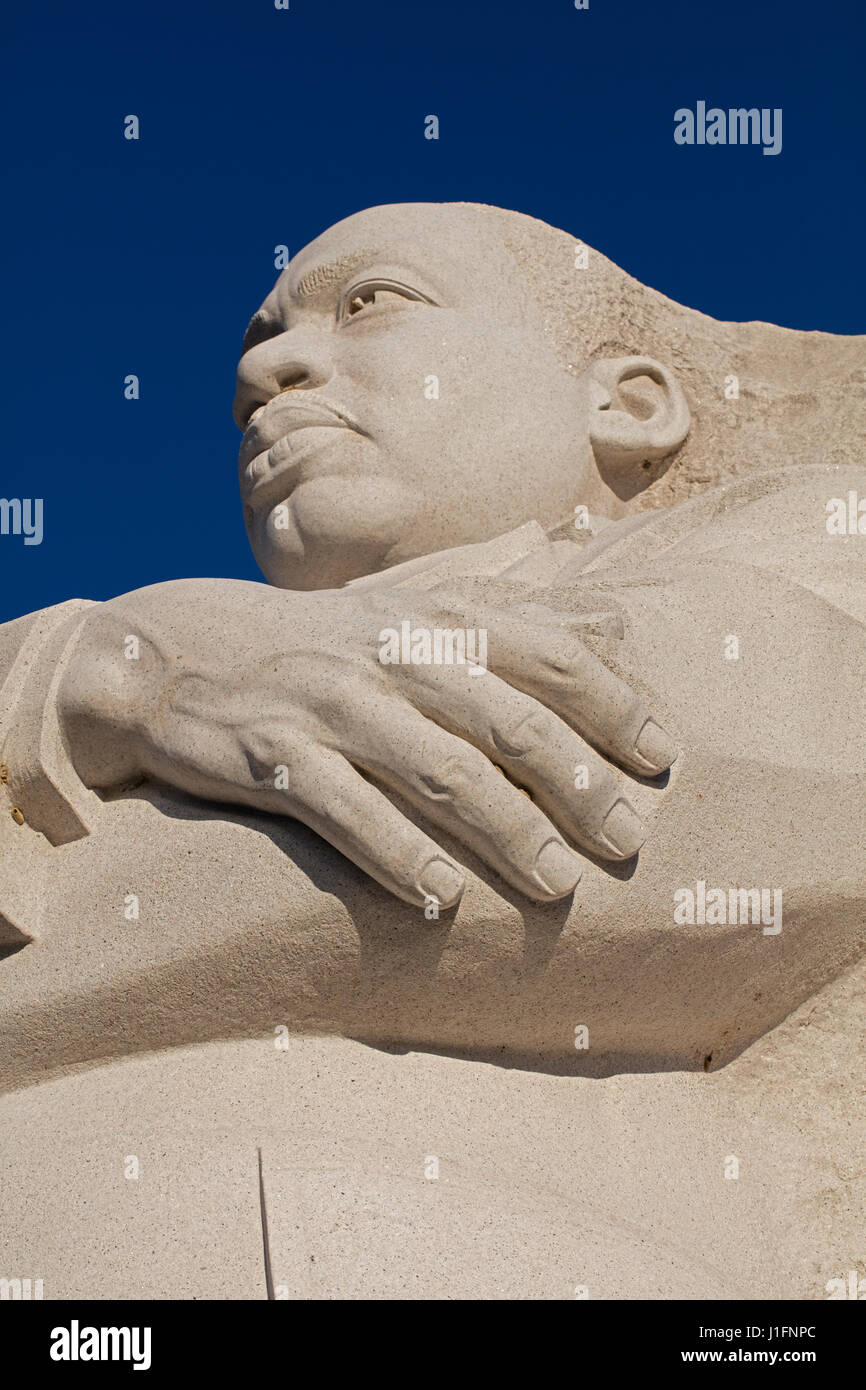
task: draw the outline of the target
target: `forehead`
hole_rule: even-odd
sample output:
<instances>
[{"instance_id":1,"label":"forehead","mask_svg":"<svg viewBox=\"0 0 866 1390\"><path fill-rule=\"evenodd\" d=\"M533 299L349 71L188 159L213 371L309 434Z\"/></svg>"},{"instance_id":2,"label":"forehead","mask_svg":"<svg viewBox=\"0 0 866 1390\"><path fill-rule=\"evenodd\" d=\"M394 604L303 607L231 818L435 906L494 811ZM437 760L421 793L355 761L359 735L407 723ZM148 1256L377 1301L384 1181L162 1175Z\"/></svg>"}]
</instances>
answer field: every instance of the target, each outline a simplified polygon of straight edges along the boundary
<instances>
[{"instance_id":1,"label":"forehead","mask_svg":"<svg viewBox=\"0 0 866 1390\"><path fill-rule=\"evenodd\" d=\"M309 306L340 293L352 280L365 273L388 272L428 290L438 302L454 307L479 304L512 318L518 300L525 299L525 289L495 225L462 209L440 205L409 204L374 208L357 214L333 226L300 251L281 274L259 313L282 316L288 307Z\"/></svg>"}]
</instances>

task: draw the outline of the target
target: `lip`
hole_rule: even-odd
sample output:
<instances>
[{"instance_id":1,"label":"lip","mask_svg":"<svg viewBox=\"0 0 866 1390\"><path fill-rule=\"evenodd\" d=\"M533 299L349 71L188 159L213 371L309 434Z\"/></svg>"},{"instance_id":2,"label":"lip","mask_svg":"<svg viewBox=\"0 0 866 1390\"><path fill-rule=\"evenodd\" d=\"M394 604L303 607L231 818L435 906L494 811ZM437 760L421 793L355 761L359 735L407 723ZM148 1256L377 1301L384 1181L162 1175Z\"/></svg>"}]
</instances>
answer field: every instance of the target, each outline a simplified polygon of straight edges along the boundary
<instances>
[{"instance_id":1,"label":"lip","mask_svg":"<svg viewBox=\"0 0 866 1390\"><path fill-rule=\"evenodd\" d=\"M287 473L311 456L311 436L293 441L292 436L309 430L351 430L362 435L367 435L345 412L319 401L293 399L288 401L277 397L258 411L244 433L239 455L239 462L242 491L246 497L259 499L259 494L269 492L275 483L284 484Z\"/></svg>"},{"instance_id":2,"label":"lip","mask_svg":"<svg viewBox=\"0 0 866 1390\"><path fill-rule=\"evenodd\" d=\"M266 451L292 431L310 427L341 427L363 432L347 413L320 401L291 399L277 396L256 412L244 433L240 450L239 460L242 470L257 455Z\"/></svg>"},{"instance_id":3,"label":"lip","mask_svg":"<svg viewBox=\"0 0 866 1390\"><path fill-rule=\"evenodd\" d=\"M241 486L244 499L251 505L259 507L285 500L299 480L303 469L315 461L317 455L324 452L331 441L329 436L333 430L345 433L345 426L323 427L318 425L314 429L305 427L283 436L268 450L256 455L242 472Z\"/></svg>"}]
</instances>

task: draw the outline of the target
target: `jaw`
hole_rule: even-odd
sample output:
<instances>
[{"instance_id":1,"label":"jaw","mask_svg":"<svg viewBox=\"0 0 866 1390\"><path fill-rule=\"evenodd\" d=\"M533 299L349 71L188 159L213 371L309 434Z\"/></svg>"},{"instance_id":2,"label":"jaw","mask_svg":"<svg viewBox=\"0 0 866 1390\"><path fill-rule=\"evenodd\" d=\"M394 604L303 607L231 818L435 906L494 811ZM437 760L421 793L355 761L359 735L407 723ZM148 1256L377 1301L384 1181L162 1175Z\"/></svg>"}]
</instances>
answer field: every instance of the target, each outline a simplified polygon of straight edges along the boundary
<instances>
[{"instance_id":1,"label":"jaw","mask_svg":"<svg viewBox=\"0 0 866 1390\"><path fill-rule=\"evenodd\" d=\"M255 514L247 526L254 555L268 582L277 587L309 590L334 587L389 567L407 535L418 532L419 497L401 483L372 475L361 477L342 474L312 478L296 487L284 502Z\"/></svg>"}]
</instances>

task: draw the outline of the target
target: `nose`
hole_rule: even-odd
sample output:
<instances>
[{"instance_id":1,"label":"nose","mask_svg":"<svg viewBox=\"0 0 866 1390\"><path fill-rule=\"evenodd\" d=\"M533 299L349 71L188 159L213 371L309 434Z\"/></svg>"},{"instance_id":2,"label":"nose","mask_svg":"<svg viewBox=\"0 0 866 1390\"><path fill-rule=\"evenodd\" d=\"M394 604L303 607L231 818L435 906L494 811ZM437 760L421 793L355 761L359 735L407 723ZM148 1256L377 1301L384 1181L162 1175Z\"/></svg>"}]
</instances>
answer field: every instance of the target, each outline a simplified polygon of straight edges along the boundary
<instances>
[{"instance_id":1,"label":"nose","mask_svg":"<svg viewBox=\"0 0 866 1390\"><path fill-rule=\"evenodd\" d=\"M325 344L317 336L294 329L271 338L249 349L242 357L238 366L233 411L234 422L243 431L254 411L287 389L314 389L328 381L332 373Z\"/></svg>"}]
</instances>

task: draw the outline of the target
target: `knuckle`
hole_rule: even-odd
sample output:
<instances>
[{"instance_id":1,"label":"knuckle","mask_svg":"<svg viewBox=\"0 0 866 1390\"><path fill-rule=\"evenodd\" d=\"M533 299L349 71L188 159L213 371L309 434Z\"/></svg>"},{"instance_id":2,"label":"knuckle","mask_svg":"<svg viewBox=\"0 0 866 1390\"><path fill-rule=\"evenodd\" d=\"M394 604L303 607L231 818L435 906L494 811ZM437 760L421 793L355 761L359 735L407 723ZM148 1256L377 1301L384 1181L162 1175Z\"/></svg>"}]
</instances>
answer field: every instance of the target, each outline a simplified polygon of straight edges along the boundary
<instances>
[{"instance_id":1,"label":"knuckle","mask_svg":"<svg viewBox=\"0 0 866 1390\"><path fill-rule=\"evenodd\" d=\"M421 773L419 779L422 791L431 799L442 802L460 803L469 795L473 784L477 784L481 772L476 759L470 753L458 756L452 754L435 767ZM479 754L479 761L485 761Z\"/></svg>"},{"instance_id":2,"label":"knuckle","mask_svg":"<svg viewBox=\"0 0 866 1390\"><path fill-rule=\"evenodd\" d=\"M242 740L243 750L251 776L257 782L272 785L278 768L285 768L289 779L296 782L305 771L309 763L310 745L294 731L269 727L248 730Z\"/></svg>"},{"instance_id":3,"label":"knuckle","mask_svg":"<svg viewBox=\"0 0 866 1390\"><path fill-rule=\"evenodd\" d=\"M544 706L534 702L495 722L491 731L494 744L499 752L508 757L517 758L523 757L550 741L558 730L560 722L555 714Z\"/></svg>"}]
</instances>

